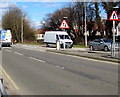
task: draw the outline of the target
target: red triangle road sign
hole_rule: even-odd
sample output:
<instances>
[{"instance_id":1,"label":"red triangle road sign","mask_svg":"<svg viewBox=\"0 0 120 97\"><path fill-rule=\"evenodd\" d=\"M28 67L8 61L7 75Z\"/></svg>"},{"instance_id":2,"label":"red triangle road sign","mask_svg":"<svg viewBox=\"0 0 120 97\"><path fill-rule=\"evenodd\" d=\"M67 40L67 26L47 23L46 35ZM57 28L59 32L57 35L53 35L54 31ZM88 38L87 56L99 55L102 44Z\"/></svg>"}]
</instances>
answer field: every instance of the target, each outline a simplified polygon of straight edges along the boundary
<instances>
[{"instance_id":1,"label":"red triangle road sign","mask_svg":"<svg viewBox=\"0 0 120 97\"><path fill-rule=\"evenodd\" d=\"M119 20L118 15L116 12L117 11L113 11L111 15L109 20L113 20L114 21Z\"/></svg>"},{"instance_id":2,"label":"red triangle road sign","mask_svg":"<svg viewBox=\"0 0 120 97\"><path fill-rule=\"evenodd\" d=\"M70 28L67 22L65 21L67 20L63 20L59 28L62 29L69 29Z\"/></svg>"}]
</instances>

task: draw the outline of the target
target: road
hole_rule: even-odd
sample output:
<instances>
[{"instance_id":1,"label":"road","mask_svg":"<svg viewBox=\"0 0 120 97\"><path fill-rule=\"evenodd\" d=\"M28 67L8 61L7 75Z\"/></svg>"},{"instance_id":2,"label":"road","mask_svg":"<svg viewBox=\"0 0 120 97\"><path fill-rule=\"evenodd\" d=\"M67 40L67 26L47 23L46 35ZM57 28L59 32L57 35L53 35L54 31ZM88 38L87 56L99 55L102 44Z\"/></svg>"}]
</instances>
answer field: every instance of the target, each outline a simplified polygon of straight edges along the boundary
<instances>
[{"instance_id":1,"label":"road","mask_svg":"<svg viewBox=\"0 0 120 97\"><path fill-rule=\"evenodd\" d=\"M107 62L98 61L89 59L70 56L59 54L52 53L45 51L44 47L38 48L41 50L40 51L29 49L25 49L25 47L14 46L11 48L3 48L2 55L2 66L7 73L13 81L14 87L18 90L21 95L118 95L118 65L117 63Z\"/></svg>"}]
</instances>

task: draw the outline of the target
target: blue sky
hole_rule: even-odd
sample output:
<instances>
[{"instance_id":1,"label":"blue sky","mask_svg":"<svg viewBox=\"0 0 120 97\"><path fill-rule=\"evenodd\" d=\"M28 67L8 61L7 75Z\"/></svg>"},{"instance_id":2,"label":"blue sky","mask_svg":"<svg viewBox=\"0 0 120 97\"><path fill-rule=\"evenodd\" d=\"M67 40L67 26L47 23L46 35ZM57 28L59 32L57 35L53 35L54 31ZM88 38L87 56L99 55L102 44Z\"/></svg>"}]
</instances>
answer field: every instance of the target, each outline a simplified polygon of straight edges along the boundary
<instances>
[{"instance_id":1,"label":"blue sky","mask_svg":"<svg viewBox=\"0 0 120 97\"><path fill-rule=\"evenodd\" d=\"M57 9L61 8L67 3L63 2L16 2L16 5L28 14L29 19L30 18L34 25L35 23L36 25L41 24L39 23L44 20L42 19L46 17L46 14L51 13L52 13Z\"/></svg>"},{"instance_id":2,"label":"blue sky","mask_svg":"<svg viewBox=\"0 0 120 97\"><path fill-rule=\"evenodd\" d=\"M31 21L34 26L38 26L39 25L40 27L40 23L45 21L42 20L46 17L46 14L51 13L52 13L58 9L62 8L63 6L67 4L67 2L65 2L67 0L62 0L63 2L51 2L54 1L58 1L56 0L49 0L51 1L47 0L44 0L44 2L37 2L40 0L27 0L25 3L25 0L21 1L16 0L18 1L14 2L5 2L4 4L4 2L0 4L0 17L1 15L1 9L2 7L2 11L4 14L5 10L4 8L9 7L7 6L12 4L15 5L20 8L25 12L26 12ZM105 13L103 11L102 16L102 17L106 17ZM27 2L28 1L30 2ZM48 1L50 2L47 2Z\"/></svg>"}]
</instances>

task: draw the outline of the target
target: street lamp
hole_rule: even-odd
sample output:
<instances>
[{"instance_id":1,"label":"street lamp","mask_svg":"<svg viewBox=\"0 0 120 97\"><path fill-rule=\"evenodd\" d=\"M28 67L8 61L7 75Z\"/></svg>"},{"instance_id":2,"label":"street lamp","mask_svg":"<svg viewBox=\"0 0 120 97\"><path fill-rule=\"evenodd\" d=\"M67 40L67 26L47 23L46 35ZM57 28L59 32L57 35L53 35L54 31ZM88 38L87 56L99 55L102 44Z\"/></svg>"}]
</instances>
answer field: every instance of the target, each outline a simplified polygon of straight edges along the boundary
<instances>
[{"instance_id":1,"label":"street lamp","mask_svg":"<svg viewBox=\"0 0 120 97\"><path fill-rule=\"evenodd\" d=\"M85 27L84 25L85 29L85 34L84 32L85 38L85 45L87 48L87 36L86 23L86 2L84 0L84 5L85 17Z\"/></svg>"}]
</instances>

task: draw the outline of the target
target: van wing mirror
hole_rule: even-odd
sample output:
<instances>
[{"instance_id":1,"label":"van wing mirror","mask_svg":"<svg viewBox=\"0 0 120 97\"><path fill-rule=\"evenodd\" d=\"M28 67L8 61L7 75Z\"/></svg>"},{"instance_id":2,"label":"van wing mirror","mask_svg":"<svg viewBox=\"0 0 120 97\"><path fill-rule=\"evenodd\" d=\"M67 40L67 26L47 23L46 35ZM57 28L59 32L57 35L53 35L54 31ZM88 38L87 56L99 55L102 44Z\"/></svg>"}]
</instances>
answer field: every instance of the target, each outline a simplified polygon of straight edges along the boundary
<instances>
[{"instance_id":1,"label":"van wing mirror","mask_svg":"<svg viewBox=\"0 0 120 97\"><path fill-rule=\"evenodd\" d=\"M104 42L100 41L100 45L101 44Z\"/></svg>"}]
</instances>

